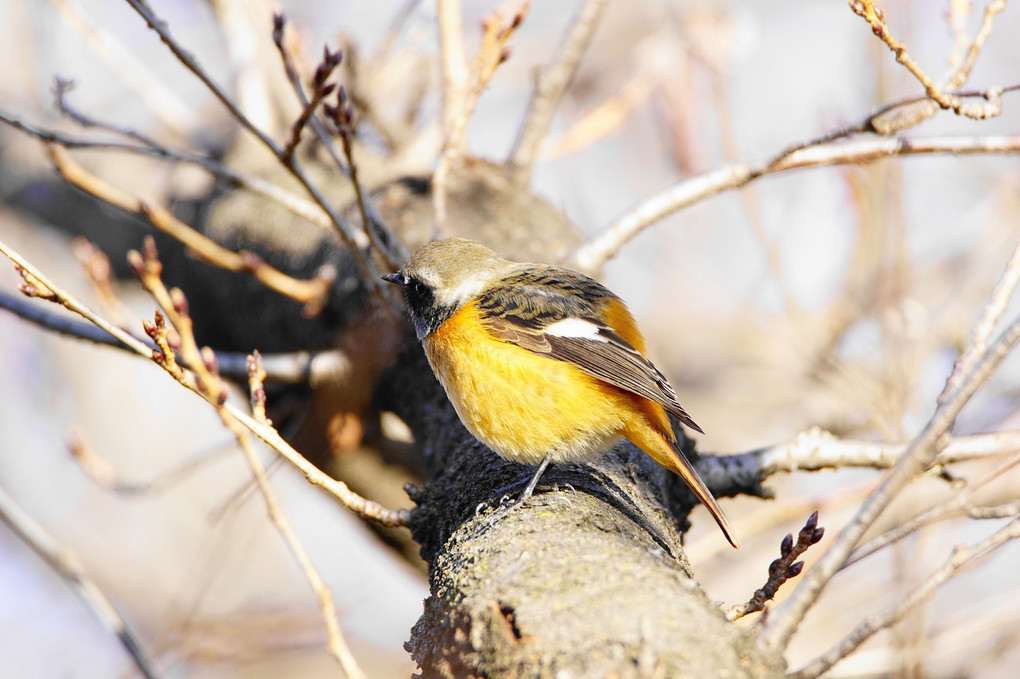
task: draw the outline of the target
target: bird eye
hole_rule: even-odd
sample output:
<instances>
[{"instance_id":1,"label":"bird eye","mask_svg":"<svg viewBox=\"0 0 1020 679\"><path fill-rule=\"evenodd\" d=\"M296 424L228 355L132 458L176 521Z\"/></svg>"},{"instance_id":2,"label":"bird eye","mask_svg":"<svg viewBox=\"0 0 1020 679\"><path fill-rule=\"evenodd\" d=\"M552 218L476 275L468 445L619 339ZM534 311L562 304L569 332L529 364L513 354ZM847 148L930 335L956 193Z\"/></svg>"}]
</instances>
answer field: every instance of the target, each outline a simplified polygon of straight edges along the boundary
<instances>
[{"instance_id":1,"label":"bird eye","mask_svg":"<svg viewBox=\"0 0 1020 679\"><path fill-rule=\"evenodd\" d=\"M413 287L415 294L419 296L419 297L423 296L426 291L425 286L419 281L415 280L413 283Z\"/></svg>"}]
</instances>

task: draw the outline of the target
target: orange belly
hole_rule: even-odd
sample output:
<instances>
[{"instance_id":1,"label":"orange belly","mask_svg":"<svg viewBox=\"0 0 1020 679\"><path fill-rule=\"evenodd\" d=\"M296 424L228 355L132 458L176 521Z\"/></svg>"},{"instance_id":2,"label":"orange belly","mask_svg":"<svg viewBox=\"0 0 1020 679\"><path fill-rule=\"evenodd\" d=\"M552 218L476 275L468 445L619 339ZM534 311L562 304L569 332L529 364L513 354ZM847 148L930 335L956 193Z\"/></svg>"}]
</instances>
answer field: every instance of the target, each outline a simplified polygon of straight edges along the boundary
<instances>
[{"instance_id":1,"label":"orange belly","mask_svg":"<svg viewBox=\"0 0 1020 679\"><path fill-rule=\"evenodd\" d=\"M468 304L425 339L424 345L429 360L462 421L474 436L503 457L520 463L536 465L550 454L554 462L581 461L594 458L633 427L635 415L635 396L585 374L571 364L534 353L515 345L493 339L481 324L476 307Z\"/></svg>"}]
</instances>

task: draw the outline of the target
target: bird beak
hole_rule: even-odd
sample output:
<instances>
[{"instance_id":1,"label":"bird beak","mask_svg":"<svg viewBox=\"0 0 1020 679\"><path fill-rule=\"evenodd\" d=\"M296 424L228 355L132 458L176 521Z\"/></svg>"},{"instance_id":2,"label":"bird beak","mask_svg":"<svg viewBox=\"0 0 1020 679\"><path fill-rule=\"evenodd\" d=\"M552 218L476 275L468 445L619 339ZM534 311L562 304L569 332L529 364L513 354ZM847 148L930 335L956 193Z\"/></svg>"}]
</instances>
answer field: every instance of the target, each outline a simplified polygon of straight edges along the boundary
<instances>
[{"instance_id":1,"label":"bird beak","mask_svg":"<svg viewBox=\"0 0 1020 679\"><path fill-rule=\"evenodd\" d=\"M399 272L395 273L385 274L380 277L381 279L393 284L398 285L402 287L404 285L404 281L402 276Z\"/></svg>"}]
</instances>

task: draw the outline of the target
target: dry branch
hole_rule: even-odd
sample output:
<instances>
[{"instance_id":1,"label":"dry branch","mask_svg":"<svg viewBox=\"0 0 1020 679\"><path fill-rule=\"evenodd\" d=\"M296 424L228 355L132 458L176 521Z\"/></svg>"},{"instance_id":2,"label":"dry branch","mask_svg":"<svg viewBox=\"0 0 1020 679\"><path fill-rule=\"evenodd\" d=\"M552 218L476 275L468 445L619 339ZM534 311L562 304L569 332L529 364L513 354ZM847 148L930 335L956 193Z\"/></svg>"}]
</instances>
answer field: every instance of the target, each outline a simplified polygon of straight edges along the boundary
<instances>
[{"instance_id":1,"label":"dry branch","mask_svg":"<svg viewBox=\"0 0 1020 679\"><path fill-rule=\"evenodd\" d=\"M331 292L335 271L325 268L314 278L307 280L296 279L272 267L252 251L233 252L178 219L168 210L140 199L94 175L74 160L62 146L48 144L47 151L57 170L66 181L99 199L126 211L143 216L156 228L176 239L205 261L229 271L248 273L272 290L302 304L307 315L313 316L321 310Z\"/></svg>"},{"instance_id":2,"label":"dry branch","mask_svg":"<svg viewBox=\"0 0 1020 679\"><path fill-rule=\"evenodd\" d=\"M726 618L732 622L752 613L764 610L768 601L772 600L780 587L788 581L801 573L804 563L796 560L811 546L818 543L824 535L824 528L817 526L818 512L814 511L798 534L796 542L794 542L792 534L787 534L782 541L779 558L770 563L768 579L763 587L755 591L749 601L729 608L726 612Z\"/></svg>"},{"instance_id":3,"label":"dry branch","mask_svg":"<svg viewBox=\"0 0 1020 679\"><path fill-rule=\"evenodd\" d=\"M0 487L0 518L55 571L71 584L107 630L115 636L127 652L140 673L147 679L155 679L158 675L137 636L118 612L111 601L87 573L77 556L65 546L61 545L12 498L4 489Z\"/></svg>"},{"instance_id":4,"label":"dry branch","mask_svg":"<svg viewBox=\"0 0 1020 679\"><path fill-rule=\"evenodd\" d=\"M513 170L515 180L519 186L525 186L529 183L532 170L540 144L546 139L556 110L563 94L575 74L581 57L587 48L598 24L607 0L586 0L575 18L554 62L537 72L527 113L507 162Z\"/></svg>"},{"instance_id":5,"label":"dry branch","mask_svg":"<svg viewBox=\"0 0 1020 679\"><path fill-rule=\"evenodd\" d=\"M392 510L370 501L352 492L347 485L328 476L319 470L283 440L274 428L258 422L228 402L222 406L245 427L300 470L311 484L319 486L337 498L344 506L361 516L387 526L401 526L407 524L409 513L405 510ZM52 284L40 271L19 254L4 243L0 241L0 252L13 261L17 269L24 272L26 283L22 286L28 294L50 299L94 324L140 356L153 360L154 349L137 338L110 323L71 295ZM165 364L157 361L158 365L165 368Z\"/></svg>"},{"instance_id":6,"label":"dry branch","mask_svg":"<svg viewBox=\"0 0 1020 679\"><path fill-rule=\"evenodd\" d=\"M903 601L882 613L865 619L846 637L827 652L803 667L787 675L791 679L816 679L843 658L847 656L878 631L888 628L903 618L919 605L930 600L938 588L946 583L964 569L987 557L1006 544L1020 536L1020 518L1015 518L987 539L969 547L957 546L944 565L932 573L919 585L909 592Z\"/></svg>"},{"instance_id":7,"label":"dry branch","mask_svg":"<svg viewBox=\"0 0 1020 679\"><path fill-rule=\"evenodd\" d=\"M487 17L482 24L483 31L482 42L475 60L471 87L461 96L456 96L460 106L452 110L453 117L449 117L444 98L445 138L438 165L432 177L434 232L438 232L445 226L447 219L447 204L448 180L453 165L464 152L465 133L468 121L473 113L479 97L500 65L510 56L506 46L510 38L523 21L530 7L530 0L524 0L520 8L505 22L499 12ZM449 3L451 9L457 3Z\"/></svg>"},{"instance_id":8,"label":"dry branch","mask_svg":"<svg viewBox=\"0 0 1020 679\"><path fill-rule=\"evenodd\" d=\"M295 157L284 158L284 148L279 145L245 115L227 94L211 77L197 60L177 42L170 32L166 22L160 19L144 0L126 0L131 7L144 19L149 28L156 32L177 59L202 82L230 113L239 124L257 138L281 163L312 197L321 209L329 216L331 225L347 247L364 274L364 281L370 292L382 303L388 299L383 291L375 265L360 250L359 241L364 242L367 238L363 231L355 230L353 226L343 218L305 171Z\"/></svg>"},{"instance_id":9,"label":"dry branch","mask_svg":"<svg viewBox=\"0 0 1020 679\"><path fill-rule=\"evenodd\" d=\"M922 431L912 442L878 487L863 504L852 520L841 532L828 551L805 577L787 601L777 609L765 626L758 641L765 648L783 649L809 609L832 578L840 571L863 536L884 510L909 482L933 463L948 441L956 416L977 390L993 373L1020 338L1020 318L1008 326L993 345L982 352L981 357L965 374L956 387L938 407ZM1009 279L1015 263L1011 263L1001 278ZM994 296L987 306L994 306ZM998 319L994 314L991 323Z\"/></svg>"},{"instance_id":10,"label":"dry branch","mask_svg":"<svg viewBox=\"0 0 1020 679\"><path fill-rule=\"evenodd\" d=\"M681 182L647 200L608 227L593 235L566 258L566 265L584 271L596 271L628 242L650 226L673 213L724 191L742 187L761 177L797 169L834 165L871 163L887 157L941 154L961 155L984 154L1010 154L1020 152L1020 135L1007 136L903 137L855 140L826 144L818 144L783 153L778 160L733 163Z\"/></svg>"}]
</instances>

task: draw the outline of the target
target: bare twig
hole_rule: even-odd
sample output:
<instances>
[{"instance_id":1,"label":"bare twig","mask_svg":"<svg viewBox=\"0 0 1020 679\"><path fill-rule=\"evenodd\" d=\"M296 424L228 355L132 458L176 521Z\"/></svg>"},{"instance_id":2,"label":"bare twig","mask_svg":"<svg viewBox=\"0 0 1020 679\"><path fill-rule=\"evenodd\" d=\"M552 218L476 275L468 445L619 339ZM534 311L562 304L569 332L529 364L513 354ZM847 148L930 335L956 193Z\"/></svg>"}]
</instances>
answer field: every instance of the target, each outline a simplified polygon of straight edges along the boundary
<instances>
[{"instance_id":1,"label":"bare twig","mask_svg":"<svg viewBox=\"0 0 1020 679\"><path fill-rule=\"evenodd\" d=\"M940 154L966 155L977 154L1006 154L1020 152L1020 135L1006 136L958 136L915 138L899 137L855 140L815 145L784 154L780 161L744 162L733 163L681 182L642 203L610 226L595 234L567 256L566 265L588 272L596 271L625 244L654 223L675 212L724 191L742 187L763 176L799 169L833 165L870 163L887 157Z\"/></svg>"},{"instance_id":2,"label":"bare twig","mask_svg":"<svg viewBox=\"0 0 1020 679\"><path fill-rule=\"evenodd\" d=\"M178 219L167 209L145 202L112 185L91 173L73 159L63 147L49 144L47 151L57 170L66 181L95 197L117 207L144 217L155 227L173 237L192 250L205 261L229 271L249 273L267 287L304 305L305 315L313 316L320 311L328 300L336 272L331 268L324 268L314 278L307 280L296 279L272 267L254 253L249 251L233 252Z\"/></svg>"},{"instance_id":3,"label":"bare twig","mask_svg":"<svg viewBox=\"0 0 1020 679\"><path fill-rule=\"evenodd\" d=\"M263 361L267 374L266 381L293 384L309 383L313 385L328 382L336 383L345 379L352 371L350 360L340 349L317 352L305 351L265 355ZM92 323L84 323L51 312L0 290L0 307L33 324L69 337L136 353L134 349ZM247 379L247 355L238 353L218 352L216 356L220 369L220 374L236 380Z\"/></svg>"},{"instance_id":4,"label":"bare twig","mask_svg":"<svg viewBox=\"0 0 1020 679\"><path fill-rule=\"evenodd\" d=\"M266 414L266 394L264 384L267 375L265 370L260 352L256 350L249 355L247 360L249 380L249 391L253 418L257 421L268 425L272 425Z\"/></svg>"},{"instance_id":5,"label":"bare twig","mask_svg":"<svg viewBox=\"0 0 1020 679\"><path fill-rule=\"evenodd\" d=\"M523 121L513 148L508 158L508 163L514 171L514 179L520 187L529 184L532 168L540 145L547 135L560 99L575 74L580 59L587 48L598 24L607 0L587 0L578 12L554 62L537 72L527 114Z\"/></svg>"},{"instance_id":6,"label":"bare twig","mask_svg":"<svg viewBox=\"0 0 1020 679\"><path fill-rule=\"evenodd\" d=\"M53 569L71 584L107 630L114 634L127 652L140 673L147 679L154 679L158 676L136 634L129 626L106 595L88 575L76 554L59 543L14 500L4 489L0 487L0 518Z\"/></svg>"},{"instance_id":7,"label":"bare twig","mask_svg":"<svg viewBox=\"0 0 1020 679\"><path fill-rule=\"evenodd\" d=\"M894 38L885 22L882 10L874 5L873 0L849 0L850 8L870 24L875 35L881 39L895 55L897 62L903 65L923 86L928 97L942 108L970 118L981 119L997 116L1001 111L1001 102L994 90L987 103L982 105L972 105L940 88L920 67L907 52L906 45ZM994 16L1005 8L1005 0L993 0L987 8L982 28L962 63L948 83L949 89L954 89L966 79L985 41L990 33Z\"/></svg>"},{"instance_id":8,"label":"bare twig","mask_svg":"<svg viewBox=\"0 0 1020 679\"><path fill-rule=\"evenodd\" d=\"M941 403L921 433L914 439L882 482L863 504L853 519L842 531L828 551L805 577L789 598L771 617L759 638L759 644L772 650L784 648L808 610L834 575L844 567L847 559L862 537L902 488L922 471L931 465L948 441L948 433L955 421L956 416L977 390L991 375L1020 338L1020 319L1013 322L983 354L948 398Z\"/></svg>"},{"instance_id":9,"label":"bare twig","mask_svg":"<svg viewBox=\"0 0 1020 679\"><path fill-rule=\"evenodd\" d=\"M796 561L809 547L819 542L824 535L824 527L817 527L818 515L817 509L810 515L803 528L799 531L796 543L794 543L792 534L787 534L781 544L781 557L770 563L768 580L763 587L755 591L750 600L742 604L730 607L726 612L727 618L732 622L752 613L764 610L766 603L774 598L777 591L784 583L800 574L804 565L803 561Z\"/></svg>"},{"instance_id":10,"label":"bare twig","mask_svg":"<svg viewBox=\"0 0 1020 679\"><path fill-rule=\"evenodd\" d=\"M846 568L911 534L923 527L957 514L965 514L975 518L971 510L981 513L980 509L970 507L970 498L979 490L1001 477L1005 473L1020 463L1020 454L1014 453L1011 457L991 471L980 478L971 482L951 499L937 504L909 519L898 524L884 533L873 538L853 551L849 556L844 567ZM1001 518L1008 515L1000 513L1008 511L1008 506L1002 506L980 518Z\"/></svg>"},{"instance_id":11,"label":"bare twig","mask_svg":"<svg viewBox=\"0 0 1020 679\"><path fill-rule=\"evenodd\" d=\"M219 376L214 354L199 348L192 330L192 323L183 294L178 289L167 290L161 279L162 266L158 261L152 239L147 239L145 255L132 251L129 258L144 287L154 298L167 315L178 335L181 354L194 369L195 379L191 380L176 364L173 351L166 340L167 332L157 311L155 326L147 326L147 331L161 348L162 360L155 361L162 365L182 384L191 386L215 408L223 423L235 437L247 460L264 500L268 516L299 564L318 598L322 617L327 631L329 649L347 676L357 679L364 677L345 642L337 618L332 591L322 578L280 507L249 435L244 426L226 407L227 389ZM260 420L268 427L263 409Z\"/></svg>"},{"instance_id":12,"label":"bare twig","mask_svg":"<svg viewBox=\"0 0 1020 679\"><path fill-rule=\"evenodd\" d=\"M931 574L908 594L903 601L880 614L866 618L847 636L826 653L799 669L787 675L792 679L815 679L852 652L877 632L894 624L919 605L929 600L939 588L964 569L989 556L1004 545L1020 536L1020 518L1016 518L985 540L970 547L957 546L945 564Z\"/></svg>"},{"instance_id":13,"label":"bare twig","mask_svg":"<svg viewBox=\"0 0 1020 679\"><path fill-rule=\"evenodd\" d=\"M84 149L121 152L193 164L226 181L235 187L247 190L279 205L317 226L328 230L332 229L328 215L317 205L258 177L236 170L203 155L172 149L153 140L137 144L85 139L28 123L11 114L0 111L0 121L41 141L57 144L68 149ZM134 130L122 128L122 133L133 139L148 138ZM93 125L112 131L116 127L93 121Z\"/></svg>"},{"instance_id":14,"label":"bare twig","mask_svg":"<svg viewBox=\"0 0 1020 679\"><path fill-rule=\"evenodd\" d=\"M372 295L385 304L389 303L381 285L376 267L362 252L359 246L367 237L342 217L334 206L330 203L321 190L309 177L295 157L284 158L283 149L247 117L190 53L183 48L170 33L167 24L156 15L144 0L126 0L129 5L142 17L150 28L156 32L178 60L199 79L241 125L252 134L279 159L281 163L298 181L328 216L332 225L357 262L363 274L364 282Z\"/></svg>"},{"instance_id":15,"label":"bare twig","mask_svg":"<svg viewBox=\"0 0 1020 679\"><path fill-rule=\"evenodd\" d=\"M791 441L732 456L722 456L722 464L743 466L756 469L762 479L777 473L856 467L861 468L884 469L891 468L902 456L909 443L892 443L839 438L818 427L813 427L798 435ZM984 434L952 437L935 459L933 466L939 466L1013 453L1020 450L1020 429Z\"/></svg>"},{"instance_id":16,"label":"bare twig","mask_svg":"<svg viewBox=\"0 0 1020 679\"><path fill-rule=\"evenodd\" d=\"M336 127L341 139L342 148L347 161L347 171L356 195L356 199L364 230L368 233L377 251L381 253L391 268L398 269L407 258L408 254L400 240L391 232L358 179L358 167L354 157L354 143L355 135L353 110L347 97L345 89L342 85L337 93L337 106L324 105L324 111Z\"/></svg>"},{"instance_id":17,"label":"bare twig","mask_svg":"<svg viewBox=\"0 0 1020 679\"><path fill-rule=\"evenodd\" d=\"M989 303L985 306L981 317L972 330L971 341L964 353L956 360L953 370L938 399L940 403L957 387L963 375L969 371L987 347L987 343L995 326L1001 317L1020 280L1020 246L1016 246L1001 277L992 293Z\"/></svg>"},{"instance_id":18,"label":"bare twig","mask_svg":"<svg viewBox=\"0 0 1020 679\"><path fill-rule=\"evenodd\" d=\"M460 100L460 108L453 111L454 115L449 119L444 103L444 118L447 122L443 147L438 164L432 179L434 231L438 232L444 227L447 217L447 205L448 177L454 163L462 154L467 123L474 111L479 97L491 79L499 65L509 58L509 51L506 45L510 38L523 21L530 7L530 0L524 0L520 8L504 23L502 15L498 12L485 18L482 23L483 33L482 42L475 60L472 86Z\"/></svg>"},{"instance_id":19,"label":"bare twig","mask_svg":"<svg viewBox=\"0 0 1020 679\"><path fill-rule=\"evenodd\" d=\"M324 111L336 124L340 135L347 165L340 158L330 136L322 122L312 114L317 107L333 89L326 90L325 79L335 66L339 64L340 52L332 53L325 47L323 61L317 68L312 82L313 94L311 100L306 93L293 59L284 39L286 20L283 14L274 14L273 39L281 58L289 81L298 99L310 117L309 121L320 142L333 160L337 169L350 179L355 192L363 229L388 266L393 269L399 268L407 258L408 253L398 238L392 233L359 181L353 154L354 127L352 122L353 114L345 93L345 89L342 85L337 93L338 103L334 108L325 103Z\"/></svg>"},{"instance_id":20,"label":"bare twig","mask_svg":"<svg viewBox=\"0 0 1020 679\"><path fill-rule=\"evenodd\" d=\"M302 472L309 483L319 486L339 500L345 507L359 515L387 526L406 526L409 518L408 510L392 510L364 498L351 491L347 485L330 477L322 472L284 441L275 428L258 422L228 402L222 406L237 420ZM73 296L56 286L35 267L13 249L0 240L0 252L9 258L26 279L21 289L27 294L53 301L93 323L135 353L151 360L170 372L165 361L158 359L154 354L164 355L157 350L107 321ZM194 376L181 382L186 387L193 390Z\"/></svg>"},{"instance_id":21,"label":"bare twig","mask_svg":"<svg viewBox=\"0 0 1020 679\"><path fill-rule=\"evenodd\" d=\"M291 128L291 136L283 150L282 155L284 162L289 162L300 141L302 132L313 118L316 110L325 98L336 89L336 84L327 82L329 77L342 60L342 51L332 52L325 48L322 62L317 68L313 77L312 86L312 96L303 101L303 110ZM274 31L274 36L282 27L282 15L276 15L274 19L280 28ZM277 44L283 54L282 40ZM289 76L292 68L287 68Z\"/></svg>"}]
</instances>

